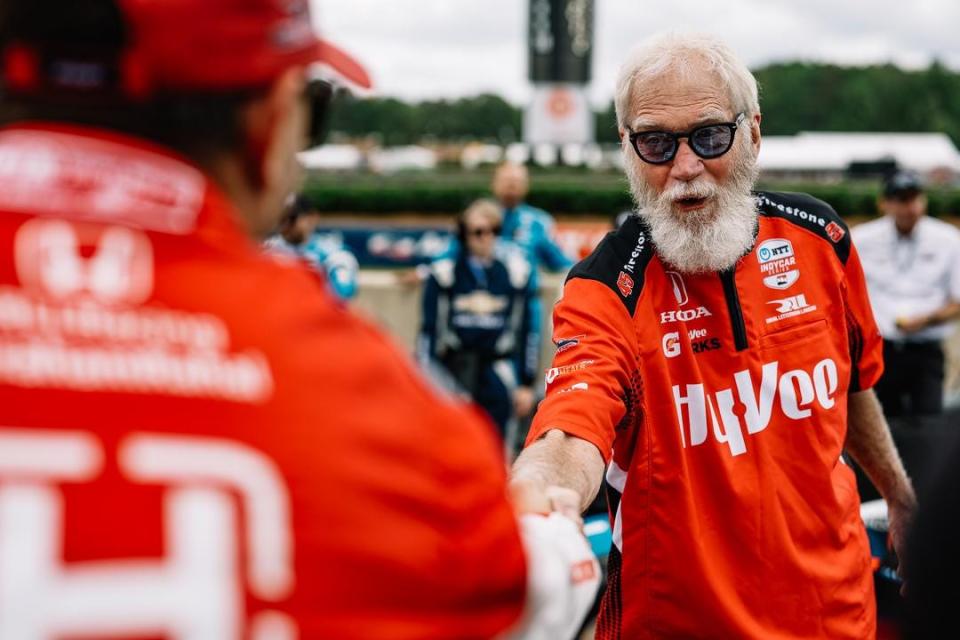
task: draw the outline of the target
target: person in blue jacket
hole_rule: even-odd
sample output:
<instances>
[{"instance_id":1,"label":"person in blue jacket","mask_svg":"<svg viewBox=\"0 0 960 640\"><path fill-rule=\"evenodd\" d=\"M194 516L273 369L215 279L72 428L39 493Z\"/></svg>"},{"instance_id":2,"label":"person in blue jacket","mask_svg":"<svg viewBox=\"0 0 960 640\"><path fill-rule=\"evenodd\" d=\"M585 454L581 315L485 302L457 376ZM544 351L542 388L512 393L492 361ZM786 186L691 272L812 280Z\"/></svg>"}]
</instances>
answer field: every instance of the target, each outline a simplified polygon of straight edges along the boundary
<instances>
[{"instance_id":1,"label":"person in blue jacket","mask_svg":"<svg viewBox=\"0 0 960 640\"><path fill-rule=\"evenodd\" d=\"M503 208L503 237L514 242L526 252L531 263L536 268L543 268L552 272L564 272L573 265L573 261L564 253L554 240L554 220L548 213L524 202L529 190L529 173L525 166L513 163L505 163L498 166L493 175L492 190L494 195Z\"/></svg>"},{"instance_id":2,"label":"person in blue jacket","mask_svg":"<svg viewBox=\"0 0 960 640\"><path fill-rule=\"evenodd\" d=\"M342 300L349 300L356 295L357 289L359 266L356 258L344 244L341 236L333 233L317 233L316 230L322 221L322 215L308 196L301 194L293 198L281 222L277 233L265 242L265 246L268 251L281 254L294 255L304 260L319 273L323 275L331 291Z\"/></svg>"},{"instance_id":3,"label":"person in blue jacket","mask_svg":"<svg viewBox=\"0 0 960 640\"><path fill-rule=\"evenodd\" d=\"M554 239L555 222L549 213L524 202L529 190L529 173L526 167L520 164L507 162L498 166L494 173L491 189L502 210L503 219L501 233L501 238L512 242L523 250L533 269L533 277L536 284L538 270L542 268L551 272L564 272L573 266L573 260L563 252ZM440 260L455 257L461 248L460 238L454 238L445 250L436 255L433 259ZM410 284L423 280L429 273L428 265L420 265L424 268L402 275L401 281Z\"/></svg>"},{"instance_id":4,"label":"person in blue jacket","mask_svg":"<svg viewBox=\"0 0 960 640\"><path fill-rule=\"evenodd\" d=\"M552 272L564 272L573 266L573 261L560 249L554 238L554 220L547 212L524 202L529 190L529 172L524 165L508 162L498 166L494 173L491 190L503 209L503 222L502 237L511 241L523 249L532 268L531 285L534 291L539 291L539 268ZM538 295L531 301L531 323L534 333L531 339L539 345L543 319L542 303Z\"/></svg>"},{"instance_id":5,"label":"person in blue jacket","mask_svg":"<svg viewBox=\"0 0 960 640\"><path fill-rule=\"evenodd\" d=\"M554 220L548 213L524 202L529 190L529 173L524 165L508 162L498 166L494 173L492 184L492 190L502 211L501 239L511 242L522 250L531 267L531 288L535 293L531 303L532 344L539 345L543 319L542 303L537 293L539 289L539 268L554 272L566 272L574 263L556 243L554 237ZM409 284L423 280L431 273L430 265L421 265L414 271L400 277L400 282ZM462 241L455 237L446 250L434 259L440 261L456 258L461 249Z\"/></svg>"},{"instance_id":6,"label":"person in blue jacket","mask_svg":"<svg viewBox=\"0 0 960 640\"><path fill-rule=\"evenodd\" d=\"M431 265L423 296L423 319L418 341L418 358L429 372L441 371L454 382L454 386L486 411L504 437L511 419L527 416L533 408L534 395L532 386L536 371L538 345L535 328L531 323L531 303L534 296L532 269L522 250L510 243L498 242L503 220L500 206L489 200L479 200L470 205L459 218L457 226L461 250L454 256L437 260Z\"/></svg>"}]
</instances>

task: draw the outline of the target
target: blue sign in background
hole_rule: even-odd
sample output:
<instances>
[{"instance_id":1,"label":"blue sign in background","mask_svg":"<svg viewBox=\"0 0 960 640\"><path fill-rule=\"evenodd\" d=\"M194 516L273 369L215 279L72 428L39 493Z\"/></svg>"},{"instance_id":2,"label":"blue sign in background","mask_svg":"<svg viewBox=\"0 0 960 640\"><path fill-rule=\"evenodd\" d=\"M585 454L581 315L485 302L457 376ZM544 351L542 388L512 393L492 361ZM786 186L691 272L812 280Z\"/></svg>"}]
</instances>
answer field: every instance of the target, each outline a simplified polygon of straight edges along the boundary
<instances>
[{"instance_id":1,"label":"blue sign in background","mask_svg":"<svg viewBox=\"0 0 960 640\"><path fill-rule=\"evenodd\" d=\"M428 262L447 251L454 238L448 227L442 226L404 227L380 227L376 228L362 227L341 227L320 227L317 232L325 235L341 237L344 244L356 257L361 267L381 267L386 268L411 267Z\"/></svg>"}]
</instances>

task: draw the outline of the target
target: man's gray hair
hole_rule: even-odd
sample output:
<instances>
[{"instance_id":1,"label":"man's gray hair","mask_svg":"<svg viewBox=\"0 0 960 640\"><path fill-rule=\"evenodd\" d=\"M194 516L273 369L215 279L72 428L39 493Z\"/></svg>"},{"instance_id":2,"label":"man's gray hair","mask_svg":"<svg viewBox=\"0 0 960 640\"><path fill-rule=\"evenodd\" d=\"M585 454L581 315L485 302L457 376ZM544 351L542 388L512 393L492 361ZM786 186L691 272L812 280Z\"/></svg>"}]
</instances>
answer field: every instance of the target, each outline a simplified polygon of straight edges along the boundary
<instances>
[{"instance_id":1,"label":"man's gray hair","mask_svg":"<svg viewBox=\"0 0 960 640\"><path fill-rule=\"evenodd\" d=\"M630 124L626 120L635 86L647 84L668 74L679 74L683 77L705 68L715 73L721 86L727 90L730 103L734 113L744 112L749 116L759 113L758 90L755 78L746 66L722 40L710 35L668 33L651 38L635 48L620 69L616 87L615 106L618 126L625 127Z\"/></svg>"}]
</instances>

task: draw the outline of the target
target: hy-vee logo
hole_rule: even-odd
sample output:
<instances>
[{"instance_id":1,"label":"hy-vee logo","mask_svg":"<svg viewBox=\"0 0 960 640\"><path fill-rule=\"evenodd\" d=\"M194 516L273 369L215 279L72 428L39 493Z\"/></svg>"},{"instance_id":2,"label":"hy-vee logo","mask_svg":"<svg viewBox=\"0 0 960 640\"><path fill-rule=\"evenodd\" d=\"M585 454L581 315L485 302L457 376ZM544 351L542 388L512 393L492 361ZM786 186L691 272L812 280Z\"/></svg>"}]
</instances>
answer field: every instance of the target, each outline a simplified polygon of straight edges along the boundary
<instances>
[{"instance_id":1,"label":"hy-vee logo","mask_svg":"<svg viewBox=\"0 0 960 640\"><path fill-rule=\"evenodd\" d=\"M673 385L672 389L682 443L685 448L701 445L706 441L708 433L708 419L715 441L728 446L732 456L742 455L747 450L744 434L754 435L766 429L770 422L776 400L783 415L792 420L803 420L811 417L815 404L827 410L832 409L836 403L835 396L838 386L838 372L836 364L832 359L824 359L817 363L810 372L802 369L793 369L778 375L778 362L763 364L758 395L750 370L743 370L734 374L734 389L728 388L713 392L706 390L704 384Z\"/></svg>"}]
</instances>

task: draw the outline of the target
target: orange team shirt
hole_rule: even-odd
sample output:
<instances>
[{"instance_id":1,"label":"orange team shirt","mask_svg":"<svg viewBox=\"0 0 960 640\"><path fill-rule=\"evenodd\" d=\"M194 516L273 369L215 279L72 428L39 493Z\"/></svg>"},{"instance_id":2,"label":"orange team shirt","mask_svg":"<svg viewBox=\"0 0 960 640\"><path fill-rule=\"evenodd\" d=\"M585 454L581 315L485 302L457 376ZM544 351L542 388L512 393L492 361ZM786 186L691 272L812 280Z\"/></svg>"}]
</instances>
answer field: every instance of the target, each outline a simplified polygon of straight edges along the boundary
<instances>
[{"instance_id":1,"label":"orange team shirt","mask_svg":"<svg viewBox=\"0 0 960 640\"><path fill-rule=\"evenodd\" d=\"M867 540L859 516L855 474L841 459L846 434L847 394L871 387L882 372L881 340L870 310L861 267L846 227L828 205L802 194L759 193L759 228L754 248L729 271L699 275L679 274L658 258L648 231L633 217L572 270L554 314L556 357L546 376L547 396L537 412L527 443L555 428L594 443L609 463L607 473L614 544L610 559L608 586L598 624L598 638L867 638L875 632L875 608Z\"/></svg>"},{"instance_id":2,"label":"orange team shirt","mask_svg":"<svg viewBox=\"0 0 960 640\"><path fill-rule=\"evenodd\" d=\"M521 613L525 592L525 563L515 517L506 497L504 468L491 427L467 410L436 397L396 348L330 298L311 273L264 256L240 229L237 212L198 170L159 148L107 133L51 126L0 129L0 335L0 638L127 637L204 638L490 638L513 624Z\"/></svg>"}]
</instances>

